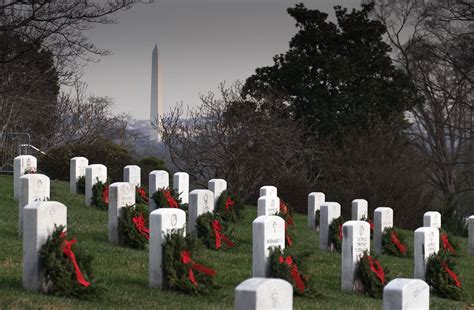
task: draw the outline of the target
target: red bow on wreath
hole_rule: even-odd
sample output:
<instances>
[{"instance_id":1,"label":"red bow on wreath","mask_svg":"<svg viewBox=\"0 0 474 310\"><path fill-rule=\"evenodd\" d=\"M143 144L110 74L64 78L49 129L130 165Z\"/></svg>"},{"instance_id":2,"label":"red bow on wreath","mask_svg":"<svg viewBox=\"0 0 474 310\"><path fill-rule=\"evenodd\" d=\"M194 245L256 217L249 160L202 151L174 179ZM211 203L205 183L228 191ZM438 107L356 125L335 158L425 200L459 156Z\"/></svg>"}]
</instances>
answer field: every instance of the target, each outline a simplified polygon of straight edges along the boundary
<instances>
[{"instance_id":1,"label":"red bow on wreath","mask_svg":"<svg viewBox=\"0 0 474 310\"><path fill-rule=\"evenodd\" d=\"M164 190L164 196L168 203L170 208L179 208L178 204L175 199L171 196L171 194L170 190Z\"/></svg>"},{"instance_id":2,"label":"red bow on wreath","mask_svg":"<svg viewBox=\"0 0 474 310\"><path fill-rule=\"evenodd\" d=\"M447 251L453 254L455 253L455 249L454 248L450 243L448 237L449 236L445 233L443 233L442 232L441 237L442 244L444 251Z\"/></svg>"},{"instance_id":3,"label":"red bow on wreath","mask_svg":"<svg viewBox=\"0 0 474 310\"><path fill-rule=\"evenodd\" d=\"M455 285L459 288L461 288L461 283L458 278L456 274L450 269L444 261L442 261L441 264L443 268L448 274L455 283Z\"/></svg>"},{"instance_id":4,"label":"red bow on wreath","mask_svg":"<svg viewBox=\"0 0 474 310\"><path fill-rule=\"evenodd\" d=\"M281 264L285 263L287 265L291 268L291 275L293 279L298 290L302 293L303 293L305 289L305 285L298 270L297 266L293 261L291 256L287 256L285 259L281 254L279 258L279 263Z\"/></svg>"},{"instance_id":5,"label":"red bow on wreath","mask_svg":"<svg viewBox=\"0 0 474 310\"><path fill-rule=\"evenodd\" d=\"M216 274L215 270L193 262L191 258L190 253L189 251L182 251L181 254L181 262L186 265L191 264L190 268L188 270L188 278L195 287L197 287L197 282L194 276L194 274L193 270L203 273L210 276L215 276Z\"/></svg>"},{"instance_id":6,"label":"red bow on wreath","mask_svg":"<svg viewBox=\"0 0 474 310\"><path fill-rule=\"evenodd\" d=\"M109 186L105 186L102 192L102 201L106 204L110 203L109 202Z\"/></svg>"},{"instance_id":7,"label":"red bow on wreath","mask_svg":"<svg viewBox=\"0 0 474 310\"><path fill-rule=\"evenodd\" d=\"M292 246L292 242L293 242L290 236L288 230L288 226L286 221L285 223L285 233L286 241L287 245L291 247Z\"/></svg>"},{"instance_id":8,"label":"red bow on wreath","mask_svg":"<svg viewBox=\"0 0 474 310\"><path fill-rule=\"evenodd\" d=\"M374 224L373 220L369 219L366 221L369 223L370 227L370 231L373 232L374 232L375 227Z\"/></svg>"},{"instance_id":9,"label":"red bow on wreath","mask_svg":"<svg viewBox=\"0 0 474 310\"><path fill-rule=\"evenodd\" d=\"M227 199L225 203L225 210L227 210L231 207L235 205L235 201L234 201L229 197L227 197Z\"/></svg>"},{"instance_id":10,"label":"red bow on wreath","mask_svg":"<svg viewBox=\"0 0 474 310\"><path fill-rule=\"evenodd\" d=\"M339 225L339 240L342 240L343 238L342 226L344 225L340 224Z\"/></svg>"},{"instance_id":11,"label":"red bow on wreath","mask_svg":"<svg viewBox=\"0 0 474 310\"><path fill-rule=\"evenodd\" d=\"M142 213L140 213L140 215L132 218L132 221L135 226L136 230L141 234L148 240L149 240L149 230L146 226L144 217Z\"/></svg>"},{"instance_id":12,"label":"red bow on wreath","mask_svg":"<svg viewBox=\"0 0 474 310\"><path fill-rule=\"evenodd\" d=\"M407 249L407 246L401 243L398 238L397 233L394 231L393 230L390 234L390 238L392 242L397 248L401 254L405 254Z\"/></svg>"},{"instance_id":13,"label":"red bow on wreath","mask_svg":"<svg viewBox=\"0 0 474 310\"><path fill-rule=\"evenodd\" d=\"M383 286L385 283L385 274L383 269L380 263L375 259L374 259L370 256L368 256L369 264L372 271L373 272L374 272L379 279ZM374 265L375 263L375 267Z\"/></svg>"},{"instance_id":14,"label":"red bow on wreath","mask_svg":"<svg viewBox=\"0 0 474 310\"><path fill-rule=\"evenodd\" d=\"M65 239L67 234L63 231L59 237L64 238L62 245L63 254L67 257L69 257L74 267L76 276L78 283L85 287L86 287L90 286L90 282L86 281L82 274L78 265L76 259L74 252L72 250L72 245L74 245L77 241L76 239L70 240L71 241Z\"/></svg>"},{"instance_id":15,"label":"red bow on wreath","mask_svg":"<svg viewBox=\"0 0 474 310\"><path fill-rule=\"evenodd\" d=\"M221 247L221 240L222 240L228 245L226 246L233 247L234 245L234 243L226 236L222 233L220 232L222 229L222 227L219 221L217 220L213 220L211 225L215 236L215 248L218 249Z\"/></svg>"},{"instance_id":16,"label":"red bow on wreath","mask_svg":"<svg viewBox=\"0 0 474 310\"><path fill-rule=\"evenodd\" d=\"M148 197L146 195L145 189L141 187L139 187L138 189L137 187L137 192L139 196L140 197L142 198L145 203L148 203Z\"/></svg>"}]
</instances>

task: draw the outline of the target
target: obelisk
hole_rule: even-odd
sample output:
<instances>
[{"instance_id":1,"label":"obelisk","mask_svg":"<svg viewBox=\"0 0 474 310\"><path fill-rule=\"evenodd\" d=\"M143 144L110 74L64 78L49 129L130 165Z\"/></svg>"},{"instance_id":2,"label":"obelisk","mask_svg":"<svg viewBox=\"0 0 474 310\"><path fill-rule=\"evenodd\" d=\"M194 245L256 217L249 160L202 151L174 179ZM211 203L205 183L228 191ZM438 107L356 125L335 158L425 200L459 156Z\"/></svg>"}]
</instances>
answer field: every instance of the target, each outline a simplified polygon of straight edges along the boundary
<instances>
[{"instance_id":1,"label":"obelisk","mask_svg":"<svg viewBox=\"0 0 474 310\"><path fill-rule=\"evenodd\" d=\"M161 79L160 72L159 55L159 51L156 44L152 53L151 88L150 116L150 121L152 125L152 128L157 128L157 122L159 118L163 115L163 109L161 89ZM155 141L161 141L158 129L152 129L150 135L150 140Z\"/></svg>"}]
</instances>

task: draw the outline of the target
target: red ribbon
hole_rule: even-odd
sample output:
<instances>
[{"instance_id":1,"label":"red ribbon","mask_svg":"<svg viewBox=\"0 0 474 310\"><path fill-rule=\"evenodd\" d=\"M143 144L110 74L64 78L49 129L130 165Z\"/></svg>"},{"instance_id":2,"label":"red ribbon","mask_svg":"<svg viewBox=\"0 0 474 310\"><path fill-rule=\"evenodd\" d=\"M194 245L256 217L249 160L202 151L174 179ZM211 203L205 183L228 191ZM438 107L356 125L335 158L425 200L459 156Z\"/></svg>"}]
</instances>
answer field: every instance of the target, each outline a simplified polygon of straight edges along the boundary
<instances>
[{"instance_id":1,"label":"red ribbon","mask_svg":"<svg viewBox=\"0 0 474 310\"><path fill-rule=\"evenodd\" d=\"M342 224L339 224L339 240L342 240L343 238L342 228Z\"/></svg>"},{"instance_id":2,"label":"red ribbon","mask_svg":"<svg viewBox=\"0 0 474 310\"><path fill-rule=\"evenodd\" d=\"M91 286L90 285L90 284L83 276L77 263L75 255L72 250L72 245L74 245L77 241L76 239L70 240L71 241L64 239L62 245L63 254L70 258L75 270L76 278L79 284L80 284L85 287ZM66 236L64 232L59 235L63 238L67 237Z\"/></svg>"},{"instance_id":3,"label":"red ribbon","mask_svg":"<svg viewBox=\"0 0 474 310\"><path fill-rule=\"evenodd\" d=\"M137 187L137 192L140 198L141 197L145 203L146 203L150 202L148 200L148 196L147 198L146 193L144 189L145 188L140 187L138 189Z\"/></svg>"},{"instance_id":4,"label":"red ribbon","mask_svg":"<svg viewBox=\"0 0 474 310\"><path fill-rule=\"evenodd\" d=\"M188 278L195 287L197 287L197 282L195 279L193 270L203 273L210 276L215 276L216 274L215 270L212 269L199 264L194 263L191 258L190 253L189 251L182 251L181 254L181 262L186 265L191 264L191 266L188 270Z\"/></svg>"},{"instance_id":5,"label":"red ribbon","mask_svg":"<svg viewBox=\"0 0 474 310\"><path fill-rule=\"evenodd\" d=\"M289 234L288 230L288 226L286 222L285 223L285 230L286 242L289 247L293 246L292 245L292 241L293 242Z\"/></svg>"},{"instance_id":6,"label":"red ribbon","mask_svg":"<svg viewBox=\"0 0 474 310\"><path fill-rule=\"evenodd\" d=\"M291 268L291 275L293 279L298 290L302 293L303 293L305 289L305 285L303 280L302 279L297 266L293 261L291 256L287 256L285 259L281 254L279 258L279 263L281 264L285 263L287 265Z\"/></svg>"},{"instance_id":7,"label":"red ribbon","mask_svg":"<svg viewBox=\"0 0 474 310\"><path fill-rule=\"evenodd\" d=\"M164 190L164 196L167 201L170 208L179 208L178 204L175 199L171 196L171 194L170 190Z\"/></svg>"},{"instance_id":8,"label":"red ribbon","mask_svg":"<svg viewBox=\"0 0 474 310\"><path fill-rule=\"evenodd\" d=\"M107 186L105 186L102 192L102 201L106 204L110 203L109 202L109 187Z\"/></svg>"},{"instance_id":9,"label":"red ribbon","mask_svg":"<svg viewBox=\"0 0 474 310\"><path fill-rule=\"evenodd\" d=\"M374 259L370 256L368 256L368 258L371 270L374 272L384 286L385 283L385 274L383 269L379 262L375 259ZM376 266L373 265L375 264Z\"/></svg>"},{"instance_id":10,"label":"red ribbon","mask_svg":"<svg viewBox=\"0 0 474 310\"><path fill-rule=\"evenodd\" d=\"M398 238L397 233L394 231L392 231L390 235L390 238L392 242L397 248L401 254L405 254L407 250L407 246L401 243Z\"/></svg>"},{"instance_id":11,"label":"red ribbon","mask_svg":"<svg viewBox=\"0 0 474 310\"><path fill-rule=\"evenodd\" d=\"M229 197L227 197L227 199L225 203L225 210L227 210L231 207L235 205L235 201L234 201Z\"/></svg>"},{"instance_id":12,"label":"red ribbon","mask_svg":"<svg viewBox=\"0 0 474 310\"><path fill-rule=\"evenodd\" d=\"M233 247L234 245L234 243L226 236L222 233L220 232L222 228L222 227L219 221L217 220L213 220L211 225L215 236L215 245L216 249L219 249L221 246L221 242L222 240L226 243L228 247Z\"/></svg>"},{"instance_id":13,"label":"red ribbon","mask_svg":"<svg viewBox=\"0 0 474 310\"><path fill-rule=\"evenodd\" d=\"M132 221L135 226L136 230L140 233L145 236L148 241L149 239L149 230L146 226L144 217L142 213L140 213L140 215L132 218Z\"/></svg>"},{"instance_id":14,"label":"red ribbon","mask_svg":"<svg viewBox=\"0 0 474 310\"><path fill-rule=\"evenodd\" d=\"M441 264L443 268L454 281L456 286L459 288L461 288L461 283L458 278L456 274L450 269L444 261L443 260Z\"/></svg>"},{"instance_id":15,"label":"red ribbon","mask_svg":"<svg viewBox=\"0 0 474 310\"><path fill-rule=\"evenodd\" d=\"M448 237L448 235L444 233L442 233L441 236L442 245L444 250L449 252L453 254L455 253L455 249L454 248L450 243Z\"/></svg>"}]
</instances>

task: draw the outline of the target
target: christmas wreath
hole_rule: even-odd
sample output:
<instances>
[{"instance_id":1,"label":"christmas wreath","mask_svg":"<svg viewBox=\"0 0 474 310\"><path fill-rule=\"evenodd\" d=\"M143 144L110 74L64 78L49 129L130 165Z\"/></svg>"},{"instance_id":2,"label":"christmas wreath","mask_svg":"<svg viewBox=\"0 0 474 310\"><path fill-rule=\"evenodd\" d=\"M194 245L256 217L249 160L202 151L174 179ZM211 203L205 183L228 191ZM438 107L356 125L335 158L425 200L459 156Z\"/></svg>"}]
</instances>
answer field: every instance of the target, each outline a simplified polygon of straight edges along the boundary
<instances>
[{"instance_id":1,"label":"christmas wreath","mask_svg":"<svg viewBox=\"0 0 474 310\"><path fill-rule=\"evenodd\" d=\"M290 230L294 229L294 221L292 217L292 210L288 204L282 200L280 200L279 212L275 215L279 216L285 220L285 232L286 246L291 247L294 239L293 234Z\"/></svg>"},{"instance_id":2,"label":"christmas wreath","mask_svg":"<svg viewBox=\"0 0 474 310\"><path fill-rule=\"evenodd\" d=\"M369 218L364 217L360 220L368 222L370 226L370 238L373 239L374 235L375 226L373 220Z\"/></svg>"},{"instance_id":3,"label":"christmas wreath","mask_svg":"<svg viewBox=\"0 0 474 310\"><path fill-rule=\"evenodd\" d=\"M425 276L426 283L432 287L433 289L439 296L455 300L463 300L462 285L457 272L457 269L455 260L447 254L440 251L436 254L433 254L428 258Z\"/></svg>"},{"instance_id":4,"label":"christmas wreath","mask_svg":"<svg viewBox=\"0 0 474 310\"><path fill-rule=\"evenodd\" d=\"M138 205L127 206L120 209L121 215L119 219L118 226L119 233L120 243L126 246L137 249L144 249L148 243L149 237L149 213L147 205L140 205L136 204Z\"/></svg>"},{"instance_id":5,"label":"christmas wreath","mask_svg":"<svg viewBox=\"0 0 474 310\"><path fill-rule=\"evenodd\" d=\"M201 215L196 219L196 226L197 234L198 238L202 241L207 248L218 250L224 246L227 248L231 248L235 246L234 242L231 241L230 236L232 236L232 233L225 222L221 221L219 215L208 212Z\"/></svg>"},{"instance_id":6,"label":"christmas wreath","mask_svg":"<svg viewBox=\"0 0 474 310\"><path fill-rule=\"evenodd\" d=\"M59 296L74 297L82 299L89 299L99 294L99 290L96 283L93 278L92 267L91 269L92 256L84 254L76 245L77 239L67 240L65 226L56 226L52 234L41 248L39 252L41 266L45 273L45 280L44 293L53 294Z\"/></svg>"},{"instance_id":7,"label":"christmas wreath","mask_svg":"<svg viewBox=\"0 0 474 310\"><path fill-rule=\"evenodd\" d=\"M157 209L162 208L179 208L187 212L188 206L187 208L187 204L182 204L178 194L174 189L167 188L165 189L159 189L153 194L152 199L155 201Z\"/></svg>"},{"instance_id":8,"label":"christmas wreath","mask_svg":"<svg viewBox=\"0 0 474 310\"><path fill-rule=\"evenodd\" d=\"M34 167L28 167L24 170L24 174L35 174L37 173L37 169Z\"/></svg>"},{"instance_id":9,"label":"christmas wreath","mask_svg":"<svg viewBox=\"0 0 474 310\"><path fill-rule=\"evenodd\" d=\"M357 266L357 277L360 281L363 287L363 291L368 295L374 298L382 298L383 294L383 288L389 281L388 277L387 279L388 270L383 268L377 258L369 255L367 251L365 251L362 257L361 257Z\"/></svg>"},{"instance_id":10,"label":"christmas wreath","mask_svg":"<svg viewBox=\"0 0 474 310\"><path fill-rule=\"evenodd\" d=\"M136 199L135 199L137 204L147 204L149 203L148 194L144 187L136 187Z\"/></svg>"},{"instance_id":11,"label":"christmas wreath","mask_svg":"<svg viewBox=\"0 0 474 310\"><path fill-rule=\"evenodd\" d=\"M244 205L236 193L233 193L227 190L224 190L219 197L215 211L215 212L219 214L220 218L224 221L230 221L235 222L243 217L243 213Z\"/></svg>"},{"instance_id":12,"label":"christmas wreath","mask_svg":"<svg viewBox=\"0 0 474 310\"><path fill-rule=\"evenodd\" d=\"M175 290L191 294L208 294L218 288L215 279L216 272L212 269L204 266L193 261L191 255L197 247L196 239L190 236L183 237L183 229L175 230L165 236L165 242L163 246L163 272L164 276L163 287L166 289Z\"/></svg>"},{"instance_id":13,"label":"christmas wreath","mask_svg":"<svg viewBox=\"0 0 474 310\"><path fill-rule=\"evenodd\" d=\"M85 194L85 176L81 176L77 178L77 193L80 194Z\"/></svg>"},{"instance_id":14,"label":"christmas wreath","mask_svg":"<svg viewBox=\"0 0 474 310\"><path fill-rule=\"evenodd\" d=\"M329 239L331 247L331 250L334 250L338 252L341 252L342 246L343 233L342 232L342 225L344 224L344 220L342 216L340 216L332 221L329 227Z\"/></svg>"},{"instance_id":15,"label":"christmas wreath","mask_svg":"<svg viewBox=\"0 0 474 310\"><path fill-rule=\"evenodd\" d=\"M98 209L105 210L108 208L109 198L109 184L110 183L106 182L105 183L98 180L97 180L96 184L93 185L92 190L92 205L96 206Z\"/></svg>"},{"instance_id":16,"label":"christmas wreath","mask_svg":"<svg viewBox=\"0 0 474 310\"><path fill-rule=\"evenodd\" d=\"M405 240L404 235L400 234L398 230L394 227L388 227L384 229L382 236L382 250L384 254L387 254L400 257L406 257L409 255L408 246Z\"/></svg>"},{"instance_id":17,"label":"christmas wreath","mask_svg":"<svg viewBox=\"0 0 474 310\"><path fill-rule=\"evenodd\" d=\"M442 229L440 229L439 232L440 239L439 242L440 246L440 250L447 254L455 256L459 256L459 250L458 252L459 247L458 243L454 240L453 236Z\"/></svg>"},{"instance_id":18,"label":"christmas wreath","mask_svg":"<svg viewBox=\"0 0 474 310\"><path fill-rule=\"evenodd\" d=\"M298 266L299 262L298 258L290 255L287 250L282 250L280 246L276 247L270 248L270 255L269 259L270 263L271 277L283 279L287 281L292 284L294 290L297 295L311 296L315 296L320 295L313 287L309 280L310 280L309 276L305 275L300 271Z\"/></svg>"}]
</instances>

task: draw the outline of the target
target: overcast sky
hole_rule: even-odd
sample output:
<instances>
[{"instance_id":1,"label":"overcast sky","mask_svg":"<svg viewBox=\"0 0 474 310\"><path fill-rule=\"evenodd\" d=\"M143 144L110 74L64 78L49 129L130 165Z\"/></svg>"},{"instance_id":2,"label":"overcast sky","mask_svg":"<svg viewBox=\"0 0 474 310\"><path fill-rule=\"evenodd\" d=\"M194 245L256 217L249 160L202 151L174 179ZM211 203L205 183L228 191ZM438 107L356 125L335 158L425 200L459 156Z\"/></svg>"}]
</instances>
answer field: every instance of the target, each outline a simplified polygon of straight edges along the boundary
<instances>
[{"instance_id":1,"label":"overcast sky","mask_svg":"<svg viewBox=\"0 0 474 310\"><path fill-rule=\"evenodd\" d=\"M287 51L289 41L296 31L295 23L285 10L296 3L304 2L308 8L317 9L330 13L330 18L334 19L333 6L338 5L350 8L360 8L360 0L347 0L343 1L331 0L299 1L271 0L156 0L153 4L137 5L130 10L119 14L119 24L109 25L100 25L88 32L90 39L100 47L110 49L114 55L102 57L99 63L91 63L86 67L84 81L88 83L89 91L97 95L110 97L115 100L116 112L125 112L138 119L149 119L151 64L151 52L156 43L160 51L160 58L163 100L165 111L179 102L192 106L199 104L199 95L216 90L219 83L224 81L229 84L236 80L245 80L258 67L273 64L272 57L276 54Z\"/></svg>"}]
</instances>

